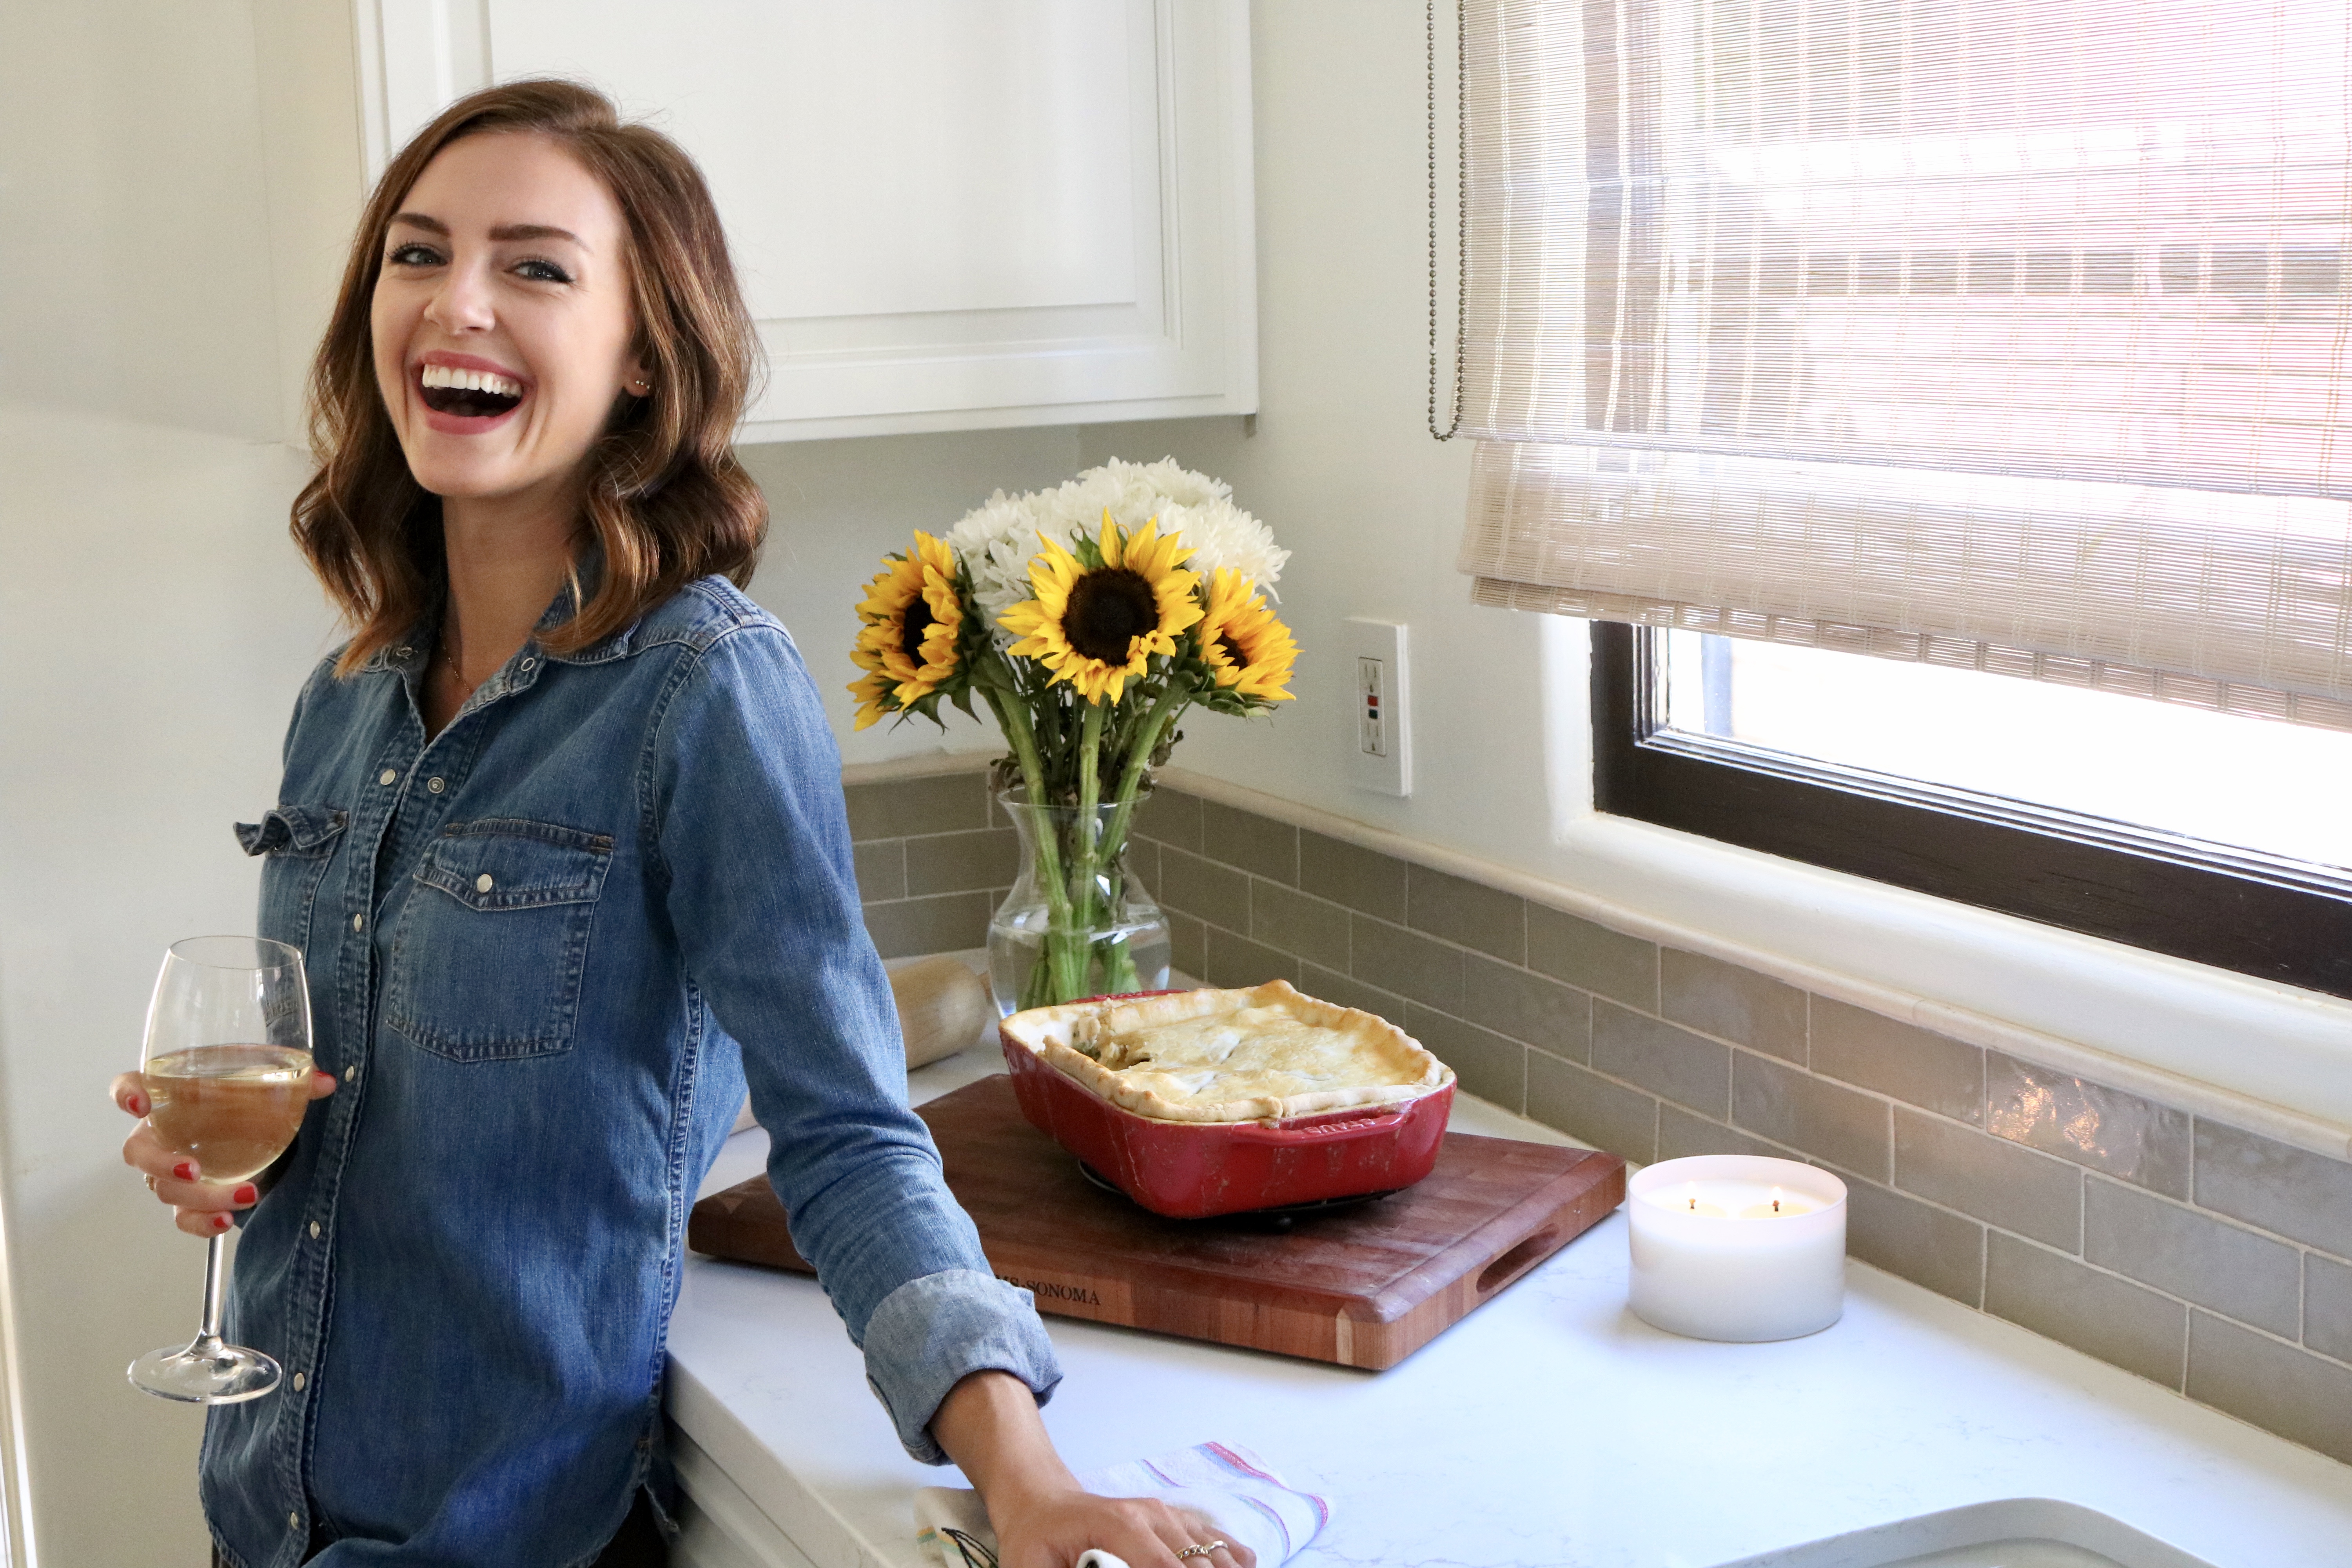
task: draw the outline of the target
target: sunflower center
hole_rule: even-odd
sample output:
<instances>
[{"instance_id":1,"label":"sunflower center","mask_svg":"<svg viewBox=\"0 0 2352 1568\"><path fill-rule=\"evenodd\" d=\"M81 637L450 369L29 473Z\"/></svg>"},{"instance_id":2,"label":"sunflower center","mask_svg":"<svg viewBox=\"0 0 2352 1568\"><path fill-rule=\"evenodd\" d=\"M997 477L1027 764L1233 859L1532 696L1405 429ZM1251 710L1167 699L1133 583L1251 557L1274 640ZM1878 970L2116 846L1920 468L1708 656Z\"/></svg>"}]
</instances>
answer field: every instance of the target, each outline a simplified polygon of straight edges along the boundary
<instances>
[{"instance_id":1,"label":"sunflower center","mask_svg":"<svg viewBox=\"0 0 2352 1568\"><path fill-rule=\"evenodd\" d=\"M1245 666L1250 662L1245 650L1229 635L1221 633L1217 639L1217 647L1226 659L1236 666Z\"/></svg>"},{"instance_id":2,"label":"sunflower center","mask_svg":"<svg viewBox=\"0 0 2352 1568\"><path fill-rule=\"evenodd\" d=\"M1133 638L1151 632L1159 624L1159 608L1152 584L1141 574L1125 567L1101 567L1081 575L1071 587L1064 619L1065 635L1073 648L1085 657L1108 663L1125 663L1129 658Z\"/></svg>"},{"instance_id":3,"label":"sunflower center","mask_svg":"<svg viewBox=\"0 0 2352 1568\"><path fill-rule=\"evenodd\" d=\"M922 644L927 632L937 620L925 598L919 595L907 605L903 614L900 644L901 650L910 661L919 665L922 661Z\"/></svg>"}]
</instances>

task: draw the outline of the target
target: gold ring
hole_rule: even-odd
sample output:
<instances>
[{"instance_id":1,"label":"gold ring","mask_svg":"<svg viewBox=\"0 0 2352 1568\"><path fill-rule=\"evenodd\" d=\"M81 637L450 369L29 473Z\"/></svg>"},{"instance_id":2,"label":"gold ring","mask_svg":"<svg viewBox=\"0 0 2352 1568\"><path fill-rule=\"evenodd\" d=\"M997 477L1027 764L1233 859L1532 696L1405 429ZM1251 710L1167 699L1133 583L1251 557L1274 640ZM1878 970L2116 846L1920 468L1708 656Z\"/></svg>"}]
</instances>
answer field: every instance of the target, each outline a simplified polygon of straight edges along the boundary
<instances>
[{"instance_id":1,"label":"gold ring","mask_svg":"<svg viewBox=\"0 0 2352 1568\"><path fill-rule=\"evenodd\" d=\"M151 1173L146 1176L146 1183L152 1194L157 1190L157 1178Z\"/></svg>"},{"instance_id":2,"label":"gold ring","mask_svg":"<svg viewBox=\"0 0 2352 1568\"><path fill-rule=\"evenodd\" d=\"M1219 1539L1208 1544L1193 1543L1179 1551L1176 1555L1180 1561L1197 1556L1206 1557L1219 1550L1227 1549L1229 1544L1225 1540Z\"/></svg>"}]
</instances>

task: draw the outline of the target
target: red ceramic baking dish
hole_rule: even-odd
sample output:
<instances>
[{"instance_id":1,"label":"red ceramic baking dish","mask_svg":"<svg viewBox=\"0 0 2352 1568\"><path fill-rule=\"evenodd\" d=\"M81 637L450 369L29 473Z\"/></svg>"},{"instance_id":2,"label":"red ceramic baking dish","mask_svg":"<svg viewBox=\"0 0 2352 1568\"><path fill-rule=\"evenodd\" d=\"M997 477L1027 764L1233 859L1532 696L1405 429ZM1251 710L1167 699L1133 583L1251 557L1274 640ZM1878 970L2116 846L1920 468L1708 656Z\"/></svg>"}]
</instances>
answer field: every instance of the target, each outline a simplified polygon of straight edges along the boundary
<instances>
[{"instance_id":1,"label":"red ceramic baking dish","mask_svg":"<svg viewBox=\"0 0 2352 1568\"><path fill-rule=\"evenodd\" d=\"M1192 1218L1299 1205L1401 1189L1423 1180L1434 1165L1453 1097L1453 1081L1403 1104L1318 1113L1272 1124L1177 1122L1147 1118L1110 1102L1053 1067L1012 1028L1008 1018L999 1030L1017 1101L1027 1120L1141 1206L1164 1216Z\"/></svg>"}]
</instances>

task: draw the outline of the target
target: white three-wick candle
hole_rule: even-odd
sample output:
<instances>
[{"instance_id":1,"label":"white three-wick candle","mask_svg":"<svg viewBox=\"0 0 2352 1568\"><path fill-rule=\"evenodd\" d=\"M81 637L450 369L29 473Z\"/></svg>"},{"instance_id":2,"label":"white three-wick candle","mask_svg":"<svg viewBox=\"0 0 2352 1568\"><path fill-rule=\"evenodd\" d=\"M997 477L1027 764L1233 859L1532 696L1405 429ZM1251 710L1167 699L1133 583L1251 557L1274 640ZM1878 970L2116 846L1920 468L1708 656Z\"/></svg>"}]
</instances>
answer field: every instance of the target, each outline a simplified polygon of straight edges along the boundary
<instances>
[{"instance_id":1,"label":"white three-wick candle","mask_svg":"<svg viewBox=\"0 0 2352 1568\"><path fill-rule=\"evenodd\" d=\"M1727 1341L1775 1341L1815 1332L1836 1321L1843 1310L1846 1189L1836 1176L1802 1163L1757 1156L1696 1156L1653 1164L1633 1177L1628 1186L1632 1267L1630 1305L1637 1315L1656 1327L1690 1337Z\"/></svg>"}]
</instances>

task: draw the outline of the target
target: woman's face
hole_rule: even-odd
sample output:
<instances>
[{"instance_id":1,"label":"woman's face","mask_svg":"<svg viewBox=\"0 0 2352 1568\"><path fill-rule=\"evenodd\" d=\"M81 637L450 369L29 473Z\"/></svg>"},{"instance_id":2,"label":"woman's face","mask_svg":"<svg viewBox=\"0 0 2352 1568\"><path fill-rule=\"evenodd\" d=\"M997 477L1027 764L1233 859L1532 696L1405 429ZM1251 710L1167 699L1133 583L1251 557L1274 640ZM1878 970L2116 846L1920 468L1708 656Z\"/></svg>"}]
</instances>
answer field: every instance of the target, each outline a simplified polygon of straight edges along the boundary
<instances>
[{"instance_id":1,"label":"woman's face","mask_svg":"<svg viewBox=\"0 0 2352 1568\"><path fill-rule=\"evenodd\" d=\"M560 500L574 486L589 447L605 428L625 385L642 374L631 353L633 323L622 215L606 186L553 140L530 133L480 133L446 146L425 167L390 224L371 314L374 366L383 402L415 477L426 490L445 498Z\"/></svg>"}]
</instances>

